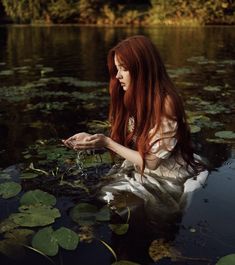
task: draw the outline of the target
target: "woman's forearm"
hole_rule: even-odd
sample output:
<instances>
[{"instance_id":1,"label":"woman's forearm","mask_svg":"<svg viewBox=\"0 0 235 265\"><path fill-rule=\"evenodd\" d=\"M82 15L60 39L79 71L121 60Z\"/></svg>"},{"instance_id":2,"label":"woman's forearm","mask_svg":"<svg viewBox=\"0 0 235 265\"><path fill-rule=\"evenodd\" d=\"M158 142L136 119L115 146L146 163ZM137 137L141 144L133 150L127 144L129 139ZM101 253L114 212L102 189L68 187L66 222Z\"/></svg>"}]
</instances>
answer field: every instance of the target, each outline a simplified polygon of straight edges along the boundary
<instances>
[{"instance_id":1,"label":"woman's forearm","mask_svg":"<svg viewBox=\"0 0 235 265\"><path fill-rule=\"evenodd\" d=\"M139 152L132 149L126 147L112 140L111 138L107 137L106 143L106 148L107 148L112 151L131 162L141 169L143 165L143 161L141 156ZM154 170L158 167L162 160L153 155L150 154L145 156L145 166L149 169Z\"/></svg>"},{"instance_id":2,"label":"woman's forearm","mask_svg":"<svg viewBox=\"0 0 235 265\"><path fill-rule=\"evenodd\" d=\"M107 142L106 148L107 148L112 151L124 158L131 162L140 168L142 168L143 162L142 158L139 152L132 149L126 147L112 140L111 138L107 137L107 139L106 144Z\"/></svg>"}]
</instances>

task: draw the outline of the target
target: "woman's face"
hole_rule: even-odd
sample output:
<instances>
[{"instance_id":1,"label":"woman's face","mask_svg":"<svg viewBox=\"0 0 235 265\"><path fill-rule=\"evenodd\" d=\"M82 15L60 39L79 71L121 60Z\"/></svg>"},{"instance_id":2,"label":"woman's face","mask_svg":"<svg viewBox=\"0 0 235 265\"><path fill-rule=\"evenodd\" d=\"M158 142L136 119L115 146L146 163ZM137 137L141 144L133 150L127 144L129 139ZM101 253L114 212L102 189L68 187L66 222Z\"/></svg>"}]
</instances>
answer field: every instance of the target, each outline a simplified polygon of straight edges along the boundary
<instances>
[{"instance_id":1,"label":"woman's face","mask_svg":"<svg viewBox=\"0 0 235 265\"><path fill-rule=\"evenodd\" d=\"M127 70L121 61L120 61L116 55L114 57L114 62L117 69L117 72L116 77L119 81L124 91L128 91L126 90L129 88L130 82L131 80L129 71Z\"/></svg>"}]
</instances>

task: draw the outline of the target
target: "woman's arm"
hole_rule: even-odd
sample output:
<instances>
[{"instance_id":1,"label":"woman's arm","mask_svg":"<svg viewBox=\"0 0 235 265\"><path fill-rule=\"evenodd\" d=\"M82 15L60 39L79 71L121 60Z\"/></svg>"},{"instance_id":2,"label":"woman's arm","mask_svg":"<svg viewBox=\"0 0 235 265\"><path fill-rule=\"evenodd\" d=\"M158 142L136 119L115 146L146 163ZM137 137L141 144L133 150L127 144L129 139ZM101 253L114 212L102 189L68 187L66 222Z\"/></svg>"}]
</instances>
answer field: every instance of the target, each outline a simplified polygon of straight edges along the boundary
<instances>
[{"instance_id":1,"label":"woman's arm","mask_svg":"<svg viewBox=\"0 0 235 265\"><path fill-rule=\"evenodd\" d=\"M81 134L76 135L76 137L71 137L67 140L65 142L67 146L76 150L82 150L100 148L106 148L114 152L125 159L126 159L134 164L139 168L141 169L143 164L143 161L141 156L139 152L135 150L126 147L116 142L110 138L102 134L97 134L91 135L83 133L82 137L77 137ZM149 154L145 158L145 166L150 169L152 170L156 169L159 165L161 161L162 160L154 155Z\"/></svg>"}]
</instances>

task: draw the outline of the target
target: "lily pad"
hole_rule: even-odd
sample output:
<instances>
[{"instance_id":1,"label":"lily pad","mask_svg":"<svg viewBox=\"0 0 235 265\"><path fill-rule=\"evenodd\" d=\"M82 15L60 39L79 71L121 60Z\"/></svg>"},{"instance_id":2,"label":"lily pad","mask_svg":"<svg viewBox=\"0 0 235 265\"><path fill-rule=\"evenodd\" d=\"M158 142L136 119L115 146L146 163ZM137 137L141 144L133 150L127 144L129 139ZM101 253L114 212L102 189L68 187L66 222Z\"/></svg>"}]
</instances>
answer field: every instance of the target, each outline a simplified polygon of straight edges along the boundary
<instances>
[{"instance_id":1,"label":"lily pad","mask_svg":"<svg viewBox=\"0 0 235 265\"><path fill-rule=\"evenodd\" d=\"M201 128L198 126L194 125L190 125L190 129L191 133L196 133L201 131Z\"/></svg>"},{"instance_id":2,"label":"lily pad","mask_svg":"<svg viewBox=\"0 0 235 265\"><path fill-rule=\"evenodd\" d=\"M91 204L87 203L78 203L70 212L70 216L72 219L74 221L80 224L81 225L92 225L96 223L98 221L109 221L110 219L110 213L108 208L107 207L103 207L99 211L97 207Z\"/></svg>"},{"instance_id":3,"label":"lily pad","mask_svg":"<svg viewBox=\"0 0 235 265\"><path fill-rule=\"evenodd\" d=\"M0 76L9 76L14 74L14 71L12 70L4 70L0 72Z\"/></svg>"},{"instance_id":4,"label":"lily pad","mask_svg":"<svg viewBox=\"0 0 235 265\"><path fill-rule=\"evenodd\" d=\"M16 196L21 190L21 185L19 183L13 182L4 182L6 183L1 183L0 186L0 196L2 196L2 198L6 199Z\"/></svg>"},{"instance_id":5,"label":"lily pad","mask_svg":"<svg viewBox=\"0 0 235 265\"><path fill-rule=\"evenodd\" d=\"M59 246L67 250L72 250L76 249L77 246L79 241L78 235L73 231L65 227L61 227L61 228L55 231L51 227L47 227L38 231L33 238L32 242L32 246L36 249L49 256L54 256L58 253L59 249Z\"/></svg>"},{"instance_id":6,"label":"lily pad","mask_svg":"<svg viewBox=\"0 0 235 265\"><path fill-rule=\"evenodd\" d=\"M231 254L227 255L219 259L219 261L215 264L218 265L235 265L235 254Z\"/></svg>"},{"instance_id":7,"label":"lily pad","mask_svg":"<svg viewBox=\"0 0 235 265\"><path fill-rule=\"evenodd\" d=\"M20 212L21 213L17 213L11 214L9 218L15 223L20 226L32 227L43 226L51 224L56 220L54 219L60 217L60 213L58 209L57 208L53 208L49 206L43 205L31 205L29 206L22 206L19 208Z\"/></svg>"},{"instance_id":8,"label":"lily pad","mask_svg":"<svg viewBox=\"0 0 235 265\"><path fill-rule=\"evenodd\" d=\"M78 203L70 212L70 216L72 219L74 221L80 224L81 225L91 225L95 223L96 221L96 214L98 210L97 207L88 203Z\"/></svg>"},{"instance_id":9,"label":"lily pad","mask_svg":"<svg viewBox=\"0 0 235 265\"><path fill-rule=\"evenodd\" d=\"M30 172L25 172L21 174L20 177L22 179L32 179L37 177L41 174ZM30 158L29 156L28 158Z\"/></svg>"},{"instance_id":10,"label":"lily pad","mask_svg":"<svg viewBox=\"0 0 235 265\"><path fill-rule=\"evenodd\" d=\"M217 137L225 139L235 139L235 132L231 131L218 131L220 132L216 132L215 135Z\"/></svg>"},{"instance_id":11,"label":"lily pad","mask_svg":"<svg viewBox=\"0 0 235 265\"><path fill-rule=\"evenodd\" d=\"M71 230L65 227L62 227L60 228L54 232L54 236L57 240L58 244L63 248L67 250L72 250L76 249L77 245L78 245L79 239L78 234Z\"/></svg>"},{"instance_id":12,"label":"lily pad","mask_svg":"<svg viewBox=\"0 0 235 265\"><path fill-rule=\"evenodd\" d=\"M22 197L20 201L20 204L23 205L32 205L41 204L49 206L53 206L56 204L56 200L55 196L52 195L48 193L38 189L35 190L26 192Z\"/></svg>"},{"instance_id":13,"label":"lily pad","mask_svg":"<svg viewBox=\"0 0 235 265\"><path fill-rule=\"evenodd\" d=\"M36 249L49 256L54 256L58 253L59 249L58 243L57 243L56 239L52 236L54 232L52 228L51 227L47 227L38 231L33 238L32 242L32 246Z\"/></svg>"},{"instance_id":14,"label":"lily pad","mask_svg":"<svg viewBox=\"0 0 235 265\"><path fill-rule=\"evenodd\" d=\"M221 91L221 87L219 86L207 86L202 89L204 90L214 92L216 92Z\"/></svg>"},{"instance_id":15,"label":"lily pad","mask_svg":"<svg viewBox=\"0 0 235 265\"><path fill-rule=\"evenodd\" d=\"M126 234L129 228L129 224L110 224L109 226L112 231L116 234L118 235L122 235Z\"/></svg>"}]
</instances>

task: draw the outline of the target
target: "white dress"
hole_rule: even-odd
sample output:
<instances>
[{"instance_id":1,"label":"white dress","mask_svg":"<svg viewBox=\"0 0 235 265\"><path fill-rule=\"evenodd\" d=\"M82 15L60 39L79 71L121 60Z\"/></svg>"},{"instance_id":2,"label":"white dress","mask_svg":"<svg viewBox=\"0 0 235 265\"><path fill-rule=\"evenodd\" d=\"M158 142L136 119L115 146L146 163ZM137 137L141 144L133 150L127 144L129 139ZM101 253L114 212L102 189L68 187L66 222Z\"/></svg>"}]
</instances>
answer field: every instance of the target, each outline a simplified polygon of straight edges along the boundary
<instances>
[{"instance_id":1,"label":"white dress","mask_svg":"<svg viewBox=\"0 0 235 265\"><path fill-rule=\"evenodd\" d=\"M152 220L161 218L162 220L167 219L169 215L181 212L188 205L194 191L203 185L208 175L208 171L201 172L198 176L194 176L186 170L186 162L181 158L171 153L177 142L175 135L177 127L177 122L164 118L162 120L160 128L153 137L150 144L154 142L150 152L162 160L157 169L153 170L145 168L142 178L139 171L135 165L127 160L122 163L120 167L114 166L106 177L100 192L100 198L107 201L114 207L126 209L124 208L127 207L131 208L136 207L136 201L142 202L145 210L145 214ZM129 130L133 130L134 126L134 121L130 118L129 125ZM195 155L196 160L201 158ZM149 131L151 135L153 130Z\"/></svg>"}]
</instances>

